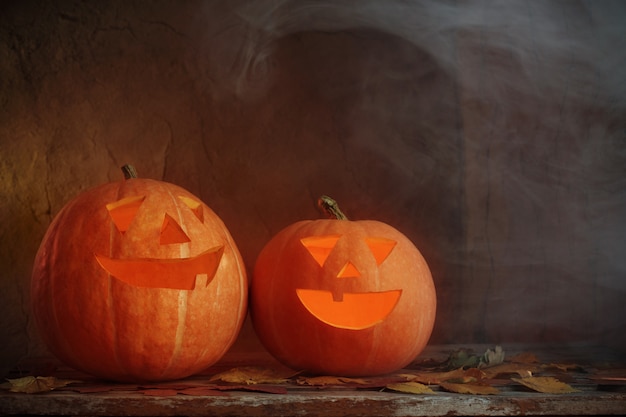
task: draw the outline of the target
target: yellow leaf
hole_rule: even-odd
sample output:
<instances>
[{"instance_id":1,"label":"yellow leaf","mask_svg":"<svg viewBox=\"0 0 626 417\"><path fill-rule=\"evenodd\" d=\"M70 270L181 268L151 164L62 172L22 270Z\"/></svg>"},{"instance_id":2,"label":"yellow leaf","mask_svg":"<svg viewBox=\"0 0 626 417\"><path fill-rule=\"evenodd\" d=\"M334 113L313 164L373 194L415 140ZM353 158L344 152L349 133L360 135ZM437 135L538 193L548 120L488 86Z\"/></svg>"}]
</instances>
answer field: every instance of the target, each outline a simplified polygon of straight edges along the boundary
<instances>
[{"instance_id":1,"label":"yellow leaf","mask_svg":"<svg viewBox=\"0 0 626 417\"><path fill-rule=\"evenodd\" d=\"M506 363L487 368L483 370L487 379L493 379L499 375L508 374L517 374L521 377L530 377L533 373L540 369L538 366L522 363Z\"/></svg>"},{"instance_id":2,"label":"yellow leaf","mask_svg":"<svg viewBox=\"0 0 626 417\"><path fill-rule=\"evenodd\" d=\"M277 384L286 383L290 377L294 375L293 371L278 371L274 369L268 368L250 366L248 367L244 367L234 368L224 372L217 374L210 378L210 381L221 381L225 382L250 385L255 384Z\"/></svg>"},{"instance_id":3,"label":"yellow leaf","mask_svg":"<svg viewBox=\"0 0 626 417\"><path fill-rule=\"evenodd\" d=\"M559 394L577 392L579 392L568 384L562 382L552 377L528 377L524 378L512 378L512 380L521 384L535 391L543 393L554 394Z\"/></svg>"},{"instance_id":4,"label":"yellow leaf","mask_svg":"<svg viewBox=\"0 0 626 417\"><path fill-rule=\"evenodd\" d=\"M340 385L351 384L364 385L370 383L367 380L358 378L337 377L333 376L319 376L317 377L302 377L298 378L297 383L300 385L321 386L334 385Z\"/></svg>"},{"instance_id":5,"label":"yellow leaf","mask_svg":"<svg viewBox=\"0 0 626 417\"><path fill-rule=\"evenodd\" d=\"M429 387L423 384L415 382L406 382L404 383L396 383L387 385L386 388L391 390L405 393L416 394L436 394Z\"/></svg>"},{"instance_id":6,"label":"yellow leaf","mask_svg":"<svg viewBox=\"0 0 626 417\"><path fill-rule=\"evenodd\" d=\"M459 368L454 370L445 372L421 372L413 374L403 374L401 375L410 381L414 381L419 382L426 384L437 384L442 381L459 378L463 378L466 376L466 372L463 368Z\"/></svg>"},{"instance_id":7,"label":"yellow leaf","mask_svg":"<svg viewBox=\"0 0 626 417\"><path fill-rule=\"evenodd\" d=\"M489 385L467 384L451 383L447 382L443 382L439 384L441 388L451 392L463 394L484 395L491 395L498 394L499 390Z\"/></svg>"},{"instance_id":8,"label":"yellow leaf","mask_svg":"<svg viewBox=\"0 0 626 417\"><path fill-rule=\"evenodd\" d=\"M13 392L28 393L28 394L46 392L62 387L72 383L82 382L81 381L71 380L63 380L52 377L40 377L28 376L22 378L12 379L8 379L9 385L9 391Z\"/></svg>"}]
</instances>

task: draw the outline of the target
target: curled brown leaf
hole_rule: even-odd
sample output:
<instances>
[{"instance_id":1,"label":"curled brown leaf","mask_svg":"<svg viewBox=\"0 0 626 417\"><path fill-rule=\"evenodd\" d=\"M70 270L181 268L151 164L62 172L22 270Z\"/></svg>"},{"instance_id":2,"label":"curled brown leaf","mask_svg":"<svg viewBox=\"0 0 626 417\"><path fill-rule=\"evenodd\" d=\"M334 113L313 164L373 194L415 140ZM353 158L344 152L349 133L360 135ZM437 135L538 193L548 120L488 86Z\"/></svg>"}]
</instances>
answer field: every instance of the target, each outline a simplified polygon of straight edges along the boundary
<instances>
[{"instance_id":1,"label":"curled brown leaf","mask_svg":"<svg viewBox=\"0 0 626 417\"><path fill-rule=\"evenodd\" d=\"M568 384L562 382L553 377L527 377L525 378L512 378L512 380L521 384L535 391L550 394L561 394L579 392Z\"/></svg>"},{"instance_id":2,"label":"curled brown leaf","mask_svg":"<svg viewBox=\"0 0 626 417\"><path fill-rule=\"evenodd\" d=\"M288 379L294 375L294 371L278 370L270 368L251 366L234 368L217 374L210 378L210 381L219 381L238 384L244 384L248 385L257 384L280 384L288 382Z\"/></svg>"},{"instance_id":3,"label":"curled brown leaf","mask_svg":"<svg viewBox=\"0 0 626 417\"><path fill-rule=\"evenodd\" d=\"M417 382L404 382L402 383L387 384L386 388L394 391L413 394L436 394L432 389L425 385Z\"/></svg>"},{"instance_id":4,"label":"curled brown leaf","mask_svg":"<svg viewBox=\"0 0 626 417\"><path fill-rule=\"evenodd\" d=\"M446 391L463 394L482 395L494 395L499 393L500 391L496 388L489 385L479 384L471 384L457 383L443 382L439 384L441 388L445 389Z\"/></svg>"},{"instance_id":5,"label":"curled brown leaf","mask_svg":"<svg viewBox=\"0 0 626 417\"><path fill-rule=\"evenodd\" d=\"M521 377L528 377L533 375L533 373L540 369L538 366L528 364L520 363L504 363L483 370L487 379L492 379L504 375L516 374Z\"/></svg>"},{"instance_id":6,"label":"curled brown leaf","mask_svg":"<svg viewBox=\"0 0 626 417\"><path fill-rule=\"evenodd\" d=\"M75 383L82 382L75 380L68 380L58 379L54 377L27 376L22 378L12 379L8 379L8 383L3 385L4 388L8 388L12 392L26 393L29 394L46 392Z\"/></svg>"},{"instance_id":7,"label":"curled brown leaf","mask_svg":"<svg viewBox=\"0 0 626 417\"><path fill-rule=\"evenodd\" d=\"M358 378L339 377L333 376L319 376L315 377L299 377L297 380L297 384L301 385L316 386L344 385L348 384L353 385L366 385L370 383L370 381L364 379Z\"/></svg>"}]
</instances>

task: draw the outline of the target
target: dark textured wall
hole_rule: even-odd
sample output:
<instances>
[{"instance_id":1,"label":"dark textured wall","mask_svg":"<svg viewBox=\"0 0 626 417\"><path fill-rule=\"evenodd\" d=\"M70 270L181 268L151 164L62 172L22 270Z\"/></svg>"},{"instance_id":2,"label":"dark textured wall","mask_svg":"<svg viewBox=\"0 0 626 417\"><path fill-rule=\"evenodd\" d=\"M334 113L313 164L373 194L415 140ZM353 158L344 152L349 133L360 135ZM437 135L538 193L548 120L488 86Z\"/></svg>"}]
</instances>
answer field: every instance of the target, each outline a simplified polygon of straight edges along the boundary
<instances>
[{"instance_id":1,"label":"dark textured wall","mask_svg":"<svg viewBox=\"0 0 626 417\"><path fill-rule=\"evenodd\" d=\"M432 343L587 342L625 348L626 254L626 56L623 45L626 9L623 2L309 2L305 1L143 2L3 1L0 5L0 314L1 357L4 370L22 357L46 354L30 321L29 300L30 268L39 243L51 219L69 199L91 186L121 178L120 165L133 162L141 176L177 183L200 197L222 217L234 236L249 268L267 239L293 221L319 217L314 202L321 193L335 197L352 219L380 219L403 231L421 249L432 268L438 292L438 316ZM257 348L250 326L245 326L239 348Z\"/></svg>"}]
</instances>

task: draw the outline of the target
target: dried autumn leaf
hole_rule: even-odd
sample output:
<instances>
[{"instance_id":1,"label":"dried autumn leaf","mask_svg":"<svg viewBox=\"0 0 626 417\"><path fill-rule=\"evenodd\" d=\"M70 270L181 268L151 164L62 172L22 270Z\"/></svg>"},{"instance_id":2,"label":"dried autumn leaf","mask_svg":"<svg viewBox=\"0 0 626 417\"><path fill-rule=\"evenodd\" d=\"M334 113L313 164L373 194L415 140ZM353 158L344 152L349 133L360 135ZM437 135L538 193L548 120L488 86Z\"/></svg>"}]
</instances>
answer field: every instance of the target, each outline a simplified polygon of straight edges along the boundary
<instances>
[{"instance_id":1,"label":"dried autumn leaf","mask_svg":"<svg viewBox=\"0 0 626 417\"><path fill-rule=\"evenodd\" d=\"M500 375L516 374L523 378L525 377L529 377L540 368L538 366L521 363L504 363L493 367L485 368L483 371L487 379L491 379L495 378Z\"/></svg>"},{"instance_id":2,"label":"dried autumn leaf","mask_svg":"<svg viewBox=\"0 0 626 417\"><path fill-rule=\"evenodd\" d=\"M466 370L465 369L465 374L463 379L467 379L480 380L485 379L486 375L484 371L480 369L476 368L471 368Z\"/></svg>"},{"instance_id":3,"label":"dried autumn leaf","mask_svg":"<svg viewBox=\"0 0 626 417\"><path fill-rule=\"evenodd\" d=\"M512 378L512 380L521 384L535 391L550 394L560 394L578 392L578 390L574 389L568 384L562 382L552 377L527 377L525 378Z\"/></svg>"},{"instance_id":4,"label":"dried autumn leaf","mask_svg":"<svg viewBox=\"0 0 626 417\"><path fill-rule=\"evenodd\" d=\"M252 384L279 384L288 382L288 378L293 377L293 371L279 371L271 368L257 367L249 366L251 367L244 367L234 368L224 372L217 374L210 378L210 381L221 381L231 383L251 385Z\"/></svg>"},{"instance_id":5,"label":"dried autumn leaf","mask_svg":"<svg viewBox=\"0 0 626 417\"><path fill-rule=\"evenodd\" d=\"M480 357L474 354L472 350L464 349L459 349L459 350L452 352L445 363L445 369L454 370L461 368L466 368L477 367L480 362Z\"/></svg>"},{"instance_id":6,"label":"dried autumn leaf","mask_svg":"<svg viewBox=\"0 0 626 417\"><path fill-rule=\"evenodd\" d=\"M471 368L467 370L460 368L451 371L443 372L423 372L412 374L400 374L409 381L419 382L426 384L438 384L441 382L453 380L459 381L472 379L473 381L484 378L482 371L475 368Z\"/></svg>"},{"instance_id":7,"label":"dried autumn leaf","mask_svg":"<svg viewBox=\"0 0 626 417\"><path fill-rule=\"evenodd\" d=\"M423 384L415 382L406 382L402 383L387 384L386 388L394 391L413 394L435 394L435 392L427 386Z\"/></svg>"},{"instance_id":8,"label":"dried autumn leaf","mask_svg":"<svg viewBox=\"0 0 626 417\"><path fill-rule=\"evenodd\" d=\"M452 383L448 382L443 382L439 384L441 388L451 392L463 394L482 395L494 395L499 393L499 390L489 385L469 384Z\"/></svg>"},{"instance_id":9,"label":"dried autumn leaf","mask_svg":"<svg viewBox=\"0 0 626 417\"><path fill-rule=\"evenodd\" d=\"M494 350L488 349L481 355L475 355L471 349L460 349L451 353L445 363L445 369L470 368L487 367L496 365L503 363L505 355L504 351L501 346L496 346Z\"/></svg>"},{"instance_id":10,"label":"dried autumn leaf","mask_svg":"<svg viewBox=\"0 0 626 417\"><path fill-rule=\"evenodd\" d=\"M462 375L458 377L447 379L442 382L458 383L463 384L474 383L479 382L485 378L485 373L477 368L471 368L464 371Z\"/></svg>"},{"instance_id":11,"label":"dried autumn leaf","mask_svg":"<svg viewBox=\"0 0 626 417\"><path fill-rule=\"evenodd\" d=\"M474 377L470 377L466 376L467 377L458 378L454 378L449 380L443 381L442 382L452 383L459 384L468 384L480 382Z\"/></svg>"},{"instance_id":12,"label":"dried autumn leaf","mask_svg":"<svg viewBox=\"0 0 626 417\"><path fill-rule=\"evenodd\" d=\"M504 362L505 355L504 351L501 346L496 346L494 350L488 349L486 351L480 359L479 367L483 368L484 367L489 367L500 364Z\"/></svg>"},{"instance_id":13,"label":"dried autumn leaf","mask_svg":"<svg viewBox=\"0 0 626 417\"><path fill-rule=\"evenodd\" d=\"M339 377L331 376L319 376L317 377L301 377L297 379L297 384L302 385L317 386L340 385L351 384L362 385L366 385L370 382L364 379L356 378Z\"/></svg>"},{"instance_id":14,"label":"dried autumn leaf","mask_svg":"<svg viewBox=\"0 0 626 417\"><path fill-rule=\"evenodd\" d=\"M8 387L9 391L14 392L27 393L29 394L47 392L67 385L73 383L81 382L82 381L70 380L64 380L53 377L40 377L28 376L22 378L12 379L8 379Z\"/></svg>"},{"instance_id":15,"label":"dried autumn leaf","mask_svg":"<svg viewBox=\"0 0 626 417\"><path fill-rule=\"evenodd\" d=\"M463 376L466 372L461 368L450 371L444 372L421 372L409 374L402 374L408 381L412 381L419 382L425 384L437 384L448 379L459 378Z\"/></svg>"}]
</instances>

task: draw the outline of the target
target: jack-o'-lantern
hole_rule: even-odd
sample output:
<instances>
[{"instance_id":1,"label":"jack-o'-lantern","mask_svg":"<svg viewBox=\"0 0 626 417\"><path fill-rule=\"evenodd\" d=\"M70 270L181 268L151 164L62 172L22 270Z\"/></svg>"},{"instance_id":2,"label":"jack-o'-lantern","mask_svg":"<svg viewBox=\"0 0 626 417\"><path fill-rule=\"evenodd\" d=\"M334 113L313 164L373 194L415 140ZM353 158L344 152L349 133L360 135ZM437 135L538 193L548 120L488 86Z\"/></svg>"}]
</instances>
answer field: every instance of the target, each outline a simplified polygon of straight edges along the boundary
<instances>
[{"instance_id":1,"label":"jack-o'-lantern","mask_svg":"<svg viewBox=\"0 0 626 417\"><path fill-rule=\"evenodd\" d=\"M42 337L51 352L68 365L101 378L123 381L155 381L181 378L199 372L219 360L236 339L246 314L247 296L247 280L244 265L234 241L220 218L194 195L176 185L156 180L137 178L131 166L124 166L126 179L98 186L79 195L59 212L46 232L34 262L31 291L34 316Z\"/></svg>"},{"instance_id":2,"label":"jack-o'-lantern","mask_svg":"<svg viewBox=\"0 0 626 417\"><path fill-rule=\"evenodd\" d=\"M395 371L407 365L424 349L430 337L435 320L436 296L431 273L421 253L405 235L387 224L373 220L349 221L331 198L325 196L320 199L320 206L330 213L332 218L297 222L282 230L269 241L258 256L251 285L251 311L254 327L263 345L279 360L291 368L315 373L348 376L379 375Z\"/></svg>"}]
</instances>

